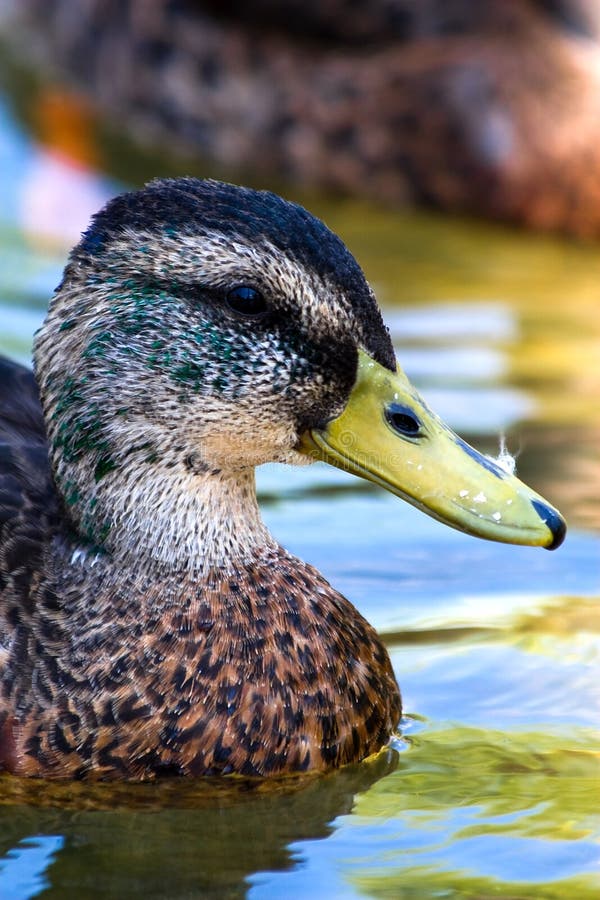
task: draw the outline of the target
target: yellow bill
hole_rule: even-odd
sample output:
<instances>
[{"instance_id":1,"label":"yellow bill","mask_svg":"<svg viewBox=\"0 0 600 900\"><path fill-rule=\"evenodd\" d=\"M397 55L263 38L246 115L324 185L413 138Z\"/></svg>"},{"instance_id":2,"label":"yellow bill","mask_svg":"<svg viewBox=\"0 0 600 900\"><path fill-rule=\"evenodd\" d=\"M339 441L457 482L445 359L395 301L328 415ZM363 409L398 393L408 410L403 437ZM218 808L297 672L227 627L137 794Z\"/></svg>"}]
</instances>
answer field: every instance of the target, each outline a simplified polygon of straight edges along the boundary
<instances>
[{"instance_id":1,"label":"yellow bill","mask_svg":"<svg viewBox=\"0 0 600 900\"><path fill-rule=\"evenodd\" d=\"M490 540L555 549L564 539L566 526L561 514L511 473L471 447L449 429L427 406L399 367L394 374L360 350L357 379L344 411L323 429L314 429L304 435L299 449L313 458L324 461L378 484L439 520L461 531Z\"/></svg>"}]
</instances>

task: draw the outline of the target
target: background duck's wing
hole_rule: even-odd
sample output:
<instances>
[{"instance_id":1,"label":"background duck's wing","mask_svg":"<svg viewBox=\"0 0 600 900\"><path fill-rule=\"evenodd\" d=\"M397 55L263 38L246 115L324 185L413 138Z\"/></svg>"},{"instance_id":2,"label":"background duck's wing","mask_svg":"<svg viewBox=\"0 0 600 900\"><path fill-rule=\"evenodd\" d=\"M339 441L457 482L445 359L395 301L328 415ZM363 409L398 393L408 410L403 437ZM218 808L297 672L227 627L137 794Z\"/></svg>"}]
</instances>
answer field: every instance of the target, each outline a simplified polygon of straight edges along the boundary
<instances>
[{"instance_id":1,"label":"background duck's wing","mask_svg":"<svg viewBox=\"0 0 600 900\"><path fill-rule=\"evenodd\" d=\"M31 602L32 585L42 560L42 548L59 521L59 505L51 474L43 416L36 383L32 372L12 361L0 357L0 613L15 604ZM1 651L3 627L0 620L0 647Z\"/></svg>"}]
</instances>

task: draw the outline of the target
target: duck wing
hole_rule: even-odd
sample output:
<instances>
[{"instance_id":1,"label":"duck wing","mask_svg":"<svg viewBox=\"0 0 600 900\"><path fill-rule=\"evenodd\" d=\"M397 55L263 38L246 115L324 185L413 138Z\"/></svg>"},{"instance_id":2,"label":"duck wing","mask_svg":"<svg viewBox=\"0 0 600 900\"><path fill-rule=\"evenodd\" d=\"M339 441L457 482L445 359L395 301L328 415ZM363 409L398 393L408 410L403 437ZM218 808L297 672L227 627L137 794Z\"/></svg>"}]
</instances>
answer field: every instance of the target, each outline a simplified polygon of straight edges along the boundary
<instances>
[{"instance_id":1,"label":"duck wing","mask_svg":"<svg viewBox=\"0 0 600 900\"><path fill-rule=\"evenodd\" d=\"M58 497L52 480L44 422L37 386L32 372L15 362L0 356L0 613L7 613L15 603L30 606L33 600L33 588L42 565L44 546L60 521ZM0 653L1 657L3 627L0 620Z\"/></svg>"}]
</instances>

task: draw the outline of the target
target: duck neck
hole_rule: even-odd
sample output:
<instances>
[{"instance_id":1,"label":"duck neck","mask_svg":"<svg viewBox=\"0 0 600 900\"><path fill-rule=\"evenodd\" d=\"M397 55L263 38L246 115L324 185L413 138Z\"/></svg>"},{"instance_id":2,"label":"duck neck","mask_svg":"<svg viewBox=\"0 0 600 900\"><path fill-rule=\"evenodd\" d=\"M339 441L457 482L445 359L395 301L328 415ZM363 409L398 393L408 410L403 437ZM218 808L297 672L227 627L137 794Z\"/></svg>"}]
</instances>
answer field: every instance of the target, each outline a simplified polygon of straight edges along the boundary
<instances>
[{"instance_id":1,"label":"duck neck","mask_svg":"<svg viewBox=\"0 0 600 900\"><path fill-rule=\"evenodd\" d=\"M256 496L254 468L246 468L233 471L214 471L199 474L162 468L148 467L147 471L138 469L133 479L130 474L121 484L117 475L111 479L107 478L102 490L96 494L93 513L95 520L103 524L102 548L120 562L163 573L174 572L193 574L211 569L229 569L255 558L258 552L277 546L261 518Z\"/></svg>"}]
</instances>

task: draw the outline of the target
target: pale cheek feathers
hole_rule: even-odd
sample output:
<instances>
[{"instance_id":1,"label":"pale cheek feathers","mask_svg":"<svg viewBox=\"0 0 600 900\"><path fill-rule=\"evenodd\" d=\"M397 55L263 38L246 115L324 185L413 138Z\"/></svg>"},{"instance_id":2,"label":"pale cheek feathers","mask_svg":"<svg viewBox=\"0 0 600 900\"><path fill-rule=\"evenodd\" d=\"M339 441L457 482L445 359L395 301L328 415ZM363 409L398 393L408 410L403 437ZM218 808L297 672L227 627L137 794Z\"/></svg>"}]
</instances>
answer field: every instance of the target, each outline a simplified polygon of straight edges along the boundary
<instances>
[{"instance_id":1,"label":"pale cheek feathers","mask_svg":"<svg viewBox=\"0 0 600 900\"><path fill-rule=\"evenodd\" d=\"M295 430L291 424L266 419L257 421L256 415L241 415L215 431L205 431L198 448L200 455L207 465L212 468L227 469L242 467L253 467L271 461L280 460L292 451L298 440Z\"/></svg>"}]
</instances>

